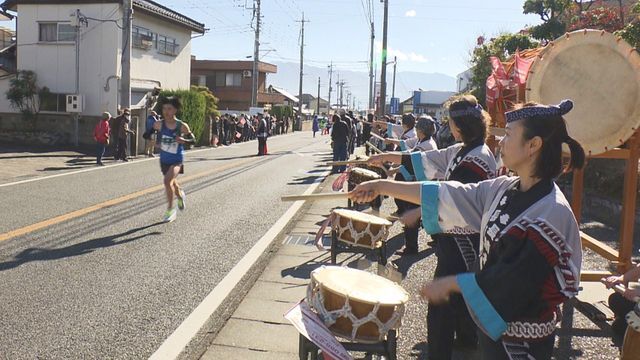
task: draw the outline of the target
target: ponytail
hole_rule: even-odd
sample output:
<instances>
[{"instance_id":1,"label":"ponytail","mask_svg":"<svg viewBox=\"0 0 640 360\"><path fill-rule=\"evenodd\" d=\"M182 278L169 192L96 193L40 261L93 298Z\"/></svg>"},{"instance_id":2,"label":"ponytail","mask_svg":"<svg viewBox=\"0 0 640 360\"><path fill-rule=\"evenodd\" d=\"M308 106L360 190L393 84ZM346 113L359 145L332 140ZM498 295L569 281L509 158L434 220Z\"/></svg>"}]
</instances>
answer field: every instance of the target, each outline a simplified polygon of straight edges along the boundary
<instances>
[{"instance_id":1,"label":"ponytail","mask_svg":"<svg viewBox=\"0 0 640 360\"><path fill-rule=\"evenodd\" d=\"M563 142L569 146L570 152L570 160L569 164L565 167L564 172L568 172L572 170L582 169L584 167L585 159L585 153L583 147L576 140L571 137L567 135L566 139Z\"/></svg>"}]
</instances>

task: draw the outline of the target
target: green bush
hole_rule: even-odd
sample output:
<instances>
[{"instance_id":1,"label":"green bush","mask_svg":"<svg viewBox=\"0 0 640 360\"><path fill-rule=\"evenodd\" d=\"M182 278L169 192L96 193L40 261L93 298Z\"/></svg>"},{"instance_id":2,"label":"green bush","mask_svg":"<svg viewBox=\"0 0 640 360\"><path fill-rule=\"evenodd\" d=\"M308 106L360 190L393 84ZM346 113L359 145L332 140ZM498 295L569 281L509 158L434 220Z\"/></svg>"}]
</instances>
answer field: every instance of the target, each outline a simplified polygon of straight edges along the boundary
<instances>
[{"instance_id":1,"label":"green bush","mask_svg":"<svg viewBox=\"0 0 640 360\"><path fill-rule=\"evenodd\" d=\"M269 113L279 119L282 119L287 116L293 118L294 112L292 106L277 105L273 106Z\"/></svg>"},{"instance_id":2,"label":"green bush","mask_svg":"<svg viewBox=\"0 0 640 360\"><path fill-rule=\"evenodd\" d=\"M165 99L172 96L178 97L182 103L182 109L177 113L177 118L186 123L187 123L196 138L196 142L200 139L204 131L207 106L207 101L205 96L202 92L195 90L163 90L160 94L158 104L155 109L158 114L162 114L162 105Z\"/></svg>"}]
</instances>

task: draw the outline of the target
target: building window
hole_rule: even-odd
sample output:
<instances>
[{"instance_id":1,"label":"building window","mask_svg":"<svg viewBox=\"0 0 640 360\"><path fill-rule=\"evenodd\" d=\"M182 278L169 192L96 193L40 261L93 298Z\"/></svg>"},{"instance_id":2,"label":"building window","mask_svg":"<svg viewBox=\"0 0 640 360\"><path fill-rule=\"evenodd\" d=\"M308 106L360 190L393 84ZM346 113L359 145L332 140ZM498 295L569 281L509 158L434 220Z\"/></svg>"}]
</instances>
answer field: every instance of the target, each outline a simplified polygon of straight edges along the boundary
<instances>
[{"instance_id":1,"label":"building window","mask_svg":"<svg viewBox=\"0 0 640 360\"><path fill-rule=\"evenodd\" d=\"M66 94L60 94L54 93L46 92L40 95L40 101L41 111L52 112L66 112Z\"/></svg>"},{"instance_id":2,"label":"building window","mask_svg":"<svg viewBox=\"0 0 640 360\"><path fill-rule=\"evenodd\" d=\"M228 87L239 87L241 86L242 74L238 72L229 72L231 73L226 73L226 80L225 85Z\"/></svg>"},{"instance_id":3,"label":"building window","mask_svg":"<svg viewBox=\"0 0 640 360\"><path fill-rule=\"evenodd\" d=\"M76 37L76 29L68 23L39 23L39 42L70 42L75 41Z\"/></svg>"},{"instance_id":4,"label":"building window","mask_svg":"<svg viewBox=\"0 0 640 360\"><path fill-rule=\"evenodd\" d=\"M153 40L154 36L153 32L148 29L142 27L136 26L132 26L132 46L138 48L147 50L153 48Z\"/></svg>"},{"instance_id":5,"label":"building window","mask_svg":"<svg viewBox=\"0 0 640 360\"><path fill-rule=\"evenodd\" d=\"M157 40L156 45L158 52L166 55L177 56L178 54L178 49L179 45L176 42L177 39L162 35L157 35Z\"/></svg>"}]
</instances>

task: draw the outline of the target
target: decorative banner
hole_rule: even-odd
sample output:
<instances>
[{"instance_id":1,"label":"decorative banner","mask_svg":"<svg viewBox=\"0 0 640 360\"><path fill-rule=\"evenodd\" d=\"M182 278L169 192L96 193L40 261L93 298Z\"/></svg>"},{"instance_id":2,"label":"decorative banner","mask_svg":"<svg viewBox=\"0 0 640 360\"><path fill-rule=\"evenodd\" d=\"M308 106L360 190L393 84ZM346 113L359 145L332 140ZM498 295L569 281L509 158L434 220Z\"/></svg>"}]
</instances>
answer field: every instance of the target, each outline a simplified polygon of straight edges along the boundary
<instances>
[{"instance_id":1,"label":"decorative banner","mask_svg":"<svg viewBox=\"0 0 640 360\"><path fill-rule=\"evenodd\" d=\"M523 59L520 55L519 51L516 51L515 57L515 61L514 76L516 84L521 85L525 85L526 83L529 71L534 62L535 58Z\"/></svg>"},{"instance_id":2,"label":"decorative banner","mask_svg":"<svg viewBox=\"0 0 640 360\"><path fill-rule=\"evenodd\" d=\"M315 313L311 309L304 299L300 303L284 314L285 319L291 322L296 329L304 336L316 345L321 349L325 360L354 360L344 347L335 337Z\"/></svg>"}]
</instances>

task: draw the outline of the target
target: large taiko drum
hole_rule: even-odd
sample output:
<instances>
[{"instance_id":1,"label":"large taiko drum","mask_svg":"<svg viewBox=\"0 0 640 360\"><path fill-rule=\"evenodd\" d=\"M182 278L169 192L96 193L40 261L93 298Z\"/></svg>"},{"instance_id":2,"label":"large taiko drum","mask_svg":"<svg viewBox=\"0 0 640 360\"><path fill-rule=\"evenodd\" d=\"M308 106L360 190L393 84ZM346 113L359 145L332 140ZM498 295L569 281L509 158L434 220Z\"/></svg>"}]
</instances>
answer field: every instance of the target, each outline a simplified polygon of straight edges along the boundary
<instances>
[{"instance_id":1,"label":"large taiko drum","mask_svg":"<svg viewBox=\"0 0 640 360\"><path fill-rule=\"evenodd\" d=\"M548 104L556 104L565 99L574 100L574 108L569 114L565 115L570 135L580 142L588 155L598 155L621 145L631 137L640 124L640 56L636 50L623 40L608 32L596 30L582 30L566 34L547 45L534 59L527 76L524 100Z\"/></svg>"},{"instance_id":2,"label":"large taiko drum","mask_svg":"<svg viewBox=\"0 0 640 360\"><path fill-rule=\"evenodd\" d=\"M323 266L311 272L311 281L308 287L306 300L333 333L338 336L355 342L366 343L372 343L383 341L390 330L399 328L406 304L409 297L407 292L399 285L383 277L364 271L350 268L334 266Z\"/></svg>"},{"instance_id":3,"label":"large taiko drum","mask_svg":"<svg viewBox=\"0 0 640 360\"><path fill-rule=\"evenodd\" d=\"M621 360L640 360L640 303L637 303L633 310L626 315L626 319L628 326L625 334L621 356Z\"/></svg>"}]
</instances>

